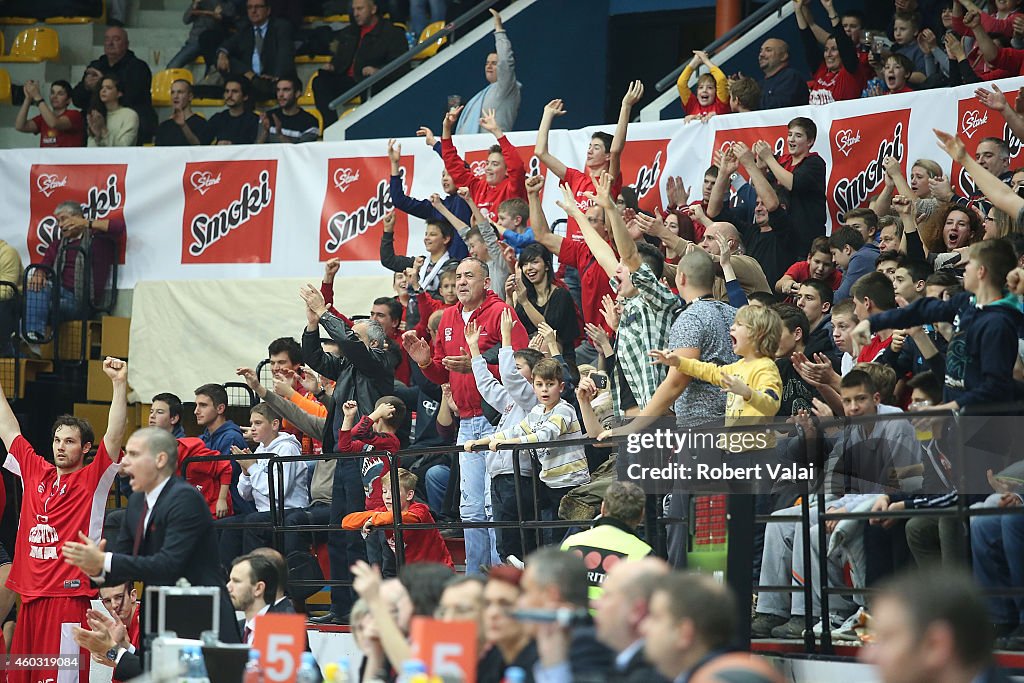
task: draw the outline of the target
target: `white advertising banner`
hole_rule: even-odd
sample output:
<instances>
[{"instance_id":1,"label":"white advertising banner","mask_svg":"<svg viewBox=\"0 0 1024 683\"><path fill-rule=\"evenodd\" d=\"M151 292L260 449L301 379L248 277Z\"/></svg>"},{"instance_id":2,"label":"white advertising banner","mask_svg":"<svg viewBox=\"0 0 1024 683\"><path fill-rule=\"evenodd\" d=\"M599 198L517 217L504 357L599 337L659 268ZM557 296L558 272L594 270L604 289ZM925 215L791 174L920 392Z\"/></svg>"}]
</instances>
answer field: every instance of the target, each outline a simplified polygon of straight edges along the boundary
<instances>
[{"instance_id":1,"label":"white advertising banner","mask_svg":"<svg viewBox=\"0 0 1024 683\"><path fill-rule=\"evenodd\" d=\"M386 140L290 145L94 149L8 150L0 151L0 175L6 217L0 237L18 248L26 262L38 262L55 231L54 207L63 200L82 201L90 218L123 217L127 226L124 260L119 275L119 286L127 289L144 280L194 280L309 277L319 263L335 255L345 262L341 277L386 274L378 259L384 212L391 207ZM714 149L730 141L764 139L779 150L784 146L787 121L798 115L812 118L819 129L814 151L823 157L830 172L827 184L830 222L875 195L884 181L881 160L890 154L900 160L905 172L917 158L933 158L952 176L954 188L969 187L971 180L936 147L932 128L955 132L964 139L971 153L984 136L1006 137L1016 158L1021 147L997 113L986 110L974 97L974 85L807 107L714 117L708 124L667 121L631 125L622 165L624 184L636 184L642 209L664 205L667 176L681 176L696 198ZM418 138L401 139L405 192L422 199L440 190L441 159ZM551 223L565 216L555 206L557 180L533 158L534 132L509 133L532 174L547 173L545 205ZM568 165L581 169L589 136L595 129L551 132L551 152ZM395 252L416 255L422 252L423 221L400 214L396 227ZM490 135L458 137L455 144L475 172L482 173ZM1012 78L999 83L1013 99L1024 78Z\"/></svg>"}]
</instances>

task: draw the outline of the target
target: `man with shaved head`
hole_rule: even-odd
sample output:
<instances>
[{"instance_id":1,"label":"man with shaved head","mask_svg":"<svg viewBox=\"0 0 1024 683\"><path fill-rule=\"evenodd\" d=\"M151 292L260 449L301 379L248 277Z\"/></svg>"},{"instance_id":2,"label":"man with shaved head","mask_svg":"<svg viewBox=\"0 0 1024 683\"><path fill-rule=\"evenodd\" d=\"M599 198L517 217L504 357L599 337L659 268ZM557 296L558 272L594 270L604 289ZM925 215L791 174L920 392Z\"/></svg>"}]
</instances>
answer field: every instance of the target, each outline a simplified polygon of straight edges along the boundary
<instances>
[{"instance_id":1,"label":"man with shaved head","mask_svg":"<svg viewBox=\"0 0 1024 683\"><path fill-rule=\"evenodd\" d=\"M736 278L744 291L748 296L753 292L765 292L770 294L771 290L763 270L756 260L743 254L743 243L739 232L733 224L726 222L714 222L706 229L700 245L717 263L721 263L722 252L719 237L723 238L729 251L728 258L736 274ZM725 282L719 266L717 270L713 291L715 297L723 301L727 300Z\"/></svg>"},{"instance_id":2,"label":"man with shaved head","mask_svg":"<svg viewBox=\"0 0 1024 683\"><path fill-rule=\"evenodd\" d=\"M788 44L777 38L769 38L762 44L758 57L758 63L765 77L759 84L761 88L761 108L766 110L807 104L809 97L807 78L789 66Z\"/></svg>"},{"instance_id":3,"label":"man with shaved head","mask_svg":"<svg viewBox=\"0 0 1024 683\"><path fill-rule=\"evenodd\" d=\"M598 640L609 647L615 654L614 669L609 676L610 681L657 683L665 680L648 661L644 653L644 641L640 631L640 624L647 617L650 600L660 578L669 573L669 566L664 560L654 557L649 557L636 561L624 561L614 565L607 573L601 598L591 605L596 608L594 618Z\"/></svg>"},{"instance_id":4,"label":"man with shaved head","mask_svg":"<svg viewBox=\"0 0 1024 683\"><path fill-rule=\"evenodd\" d=\"M75 106L84 111L88 109L94 93L98 89L103 76L112 75L117 77L123 93L120 105L133 109L139 116L138 145L151 141L157 126L157 116L151 100L151 89L152 73L146 62L136 56L129 48L128 35L124 28L112 26L106 29L104 36L104 54L90 63L86 68L82 79L72 91L72 100Z\"/></svg>"}]
</instances>

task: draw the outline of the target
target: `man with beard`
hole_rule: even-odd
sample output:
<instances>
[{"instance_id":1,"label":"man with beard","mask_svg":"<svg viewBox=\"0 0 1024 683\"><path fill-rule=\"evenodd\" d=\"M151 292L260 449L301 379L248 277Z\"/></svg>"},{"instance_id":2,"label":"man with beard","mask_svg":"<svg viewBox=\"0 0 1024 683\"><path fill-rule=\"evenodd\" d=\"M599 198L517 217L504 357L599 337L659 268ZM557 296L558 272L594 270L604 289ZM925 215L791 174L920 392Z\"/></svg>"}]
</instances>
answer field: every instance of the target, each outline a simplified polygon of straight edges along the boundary
<instances>
[{"instance_id":1,"label":"man with beard","mask_svg":"<svg viewBox=\"0 0 1024 683\"><path fill-rule=\"evenodd\" d=\"M225 80L223 96L226 109L216 114L209 120L208 128L216 145L245 144L252 144L256 142L261 117L248 109L249 93L249 83L245 78L229 77Z\"/></svg>"},{"instance_id":2,"label":"man with beard","mask_svg":"<svg viewBox=\"0 0 1024 683\"><path fill-rule=\"evenodd\" d=\"M281 77L276 84L276 98L279 106L266 112L261 116L256 142L260 144L268 142L279 143L303 143L316 141L319 136L319 124L315 117L298 106L297 99L302 91L302 83L296 76Z\"/></svg>"}]
</instances>

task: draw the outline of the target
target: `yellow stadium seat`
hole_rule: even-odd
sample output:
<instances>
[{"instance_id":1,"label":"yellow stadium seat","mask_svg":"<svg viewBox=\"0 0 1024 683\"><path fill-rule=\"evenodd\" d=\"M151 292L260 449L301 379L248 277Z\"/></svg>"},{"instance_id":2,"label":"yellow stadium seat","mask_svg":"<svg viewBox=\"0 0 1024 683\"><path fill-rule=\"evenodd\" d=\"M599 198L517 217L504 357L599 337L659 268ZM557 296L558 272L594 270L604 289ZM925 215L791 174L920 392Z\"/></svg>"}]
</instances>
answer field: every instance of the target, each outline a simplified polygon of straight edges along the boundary
<instances>
[{"instance_id":1,"label":"yellow stadium seat","mask_svg":"<svg viewBox=\"0 0 1024 683\"><path fill-rule=\"evenodd\" d=\"M435 41L432 45L416 55L413 59L417 61L426 59L434 56L437 52L447 41L447 37L443 37ZM444 21L439 21L432 23L425 27L420 36L419 43L427 42L436 33L444 29L446 25Z\"/></svg>"},{"instance_id":2,"label":"yellow stadium seat","mask_svg":"<svg viewBox=\"0 0 1024 683\"><path fill-rule=\"evenodd\" d=\"M0 69L0 104L11 104L12 100L11 95L11 81L9 73L6 69Z\"/></svg>"},{"instance_id":3,"label":"yellow stadium seat","mask_svg":"<svg viewBox=\"0 0 1024 683\"><path fill-rule=\"evenodd\" d=\"M99 19L95 17L83 16L61 16L59 17L51 17L46 19L45 22L52 25L77 25L94 23L99 21Z\"/></svg>"},{"instance_id":4,"label":"yellow stadium seat","mask_svg":"<svg viewBox=\"0 0 1024 683\"><path fill-rule=\"evenodd\" d=\"M324 124L322 114L315 108L303 109L311 114L318 122L319 126L319 134L322 139L324 128Z\"/></svg>"},{"instance_id":5,"label":"yellow stadium seat","mask_svg":"<svg viewBox=\"0 0 1024 683\"><path fill-rule=\"evenodd\" d=\"M332 15L323 17L323 21L327 23L351 23L349 15L345 14L338 15Z\"/></svg>"},{"instance_id":6,"label":"yellow stadium seat","mask_svg":"<svg viewBox=\"0 0 1024 683\"><path fill-rule=\"evenodd\" d=\"M170 106L171 102L170 97L170 92L171 84L176 80L185 80L193 84L193 75L191 71L187 69L180 68L178 69L169 69L161 71L155 74L152 79L151 92L152 102L154 106Z\"/></svg>"},{"instance_id":7,"label":"yellow stadium seat","mask_svg":"<svg viewBox=\"0 0 1024 683\"><path fill-rule=\"evenodd\" d=\"M55 61L59 59L60 51L58 34L53 28L39 26L25 29L18 34L11 47L10 54L4 57L0 57L0 61L6 62L29 63L34 63L46 61Z\"/></svg>"},{"instance_id":8,"label":"yellow stadium seat","mask_svg":"<svg viewBox=\"0 0 1024 683\"><path fill-rule=\"evenodd\" d=\"M4 36L2 32L0 32L0 56L2 56L5 50L5 41Z\"/></svg>"},{"instance_id":9,"label":"yellow stadium seat","mask_svg":"<svg viewBox=\"0 0 1024 683\"><path fill-rule=\"evenodd\" d=\"M305 107L314 105L315 102L313 94L312 84L319 74L319 70L311 76L306 85L303 93L297 102L299 105Z\"/></svg>"},{"instance_id":10,"label":"yellow stadium seat","mask_svg":"<svg viewBox=\"0 0 1024 683\"><path fill-rule=\"evenodd\" d=\"M296 64L325 64L331 62L331 56L327 55L297 55L294 60Z\"/></svg>"},{"instance_id":11,"label":"yellow stadium seat","mask_svg":"<svg viewBox=\"0 0 1024 683\"><path fill-rule=\"evenodd\" d=\"M37 23L37 19L29 17L0 17L0 24L7 25L32 25Z\"/></svg>"}]
</instances>

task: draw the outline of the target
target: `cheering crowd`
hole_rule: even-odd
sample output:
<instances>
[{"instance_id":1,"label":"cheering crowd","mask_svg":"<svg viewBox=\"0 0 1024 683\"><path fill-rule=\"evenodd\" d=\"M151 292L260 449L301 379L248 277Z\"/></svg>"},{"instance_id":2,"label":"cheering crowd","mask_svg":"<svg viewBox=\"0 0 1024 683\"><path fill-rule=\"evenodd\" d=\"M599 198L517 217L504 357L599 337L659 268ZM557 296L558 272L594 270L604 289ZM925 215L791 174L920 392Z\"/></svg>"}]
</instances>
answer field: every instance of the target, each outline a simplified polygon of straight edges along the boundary
<instances>
[{"instance_id":1,"label":"cheering crowd","mask_svg":"<svg viewBox=\"0 0 1024 683\"><path fill-rule=\"evenodd\" d=\"M529 176L495 109L453 106L442 120L440 140L425 126L420 132L445 162L437 194L414 199L403 191L401 146L388 141L393 209L426 220L422 254L394 252L394 213L386 214L379 260L394 276L368 311L337 311L333 291L345 264L328 260L321 284L299 291L306 322L300 338L277 338L267 346L272 383L247 366L236 371L260 398L244 427L226 419L227 394L220 384L195 389L198 440L181 431L182 398L166 392L153 397L150 428L132 435L119 471L125 406L126 364L109 358L103 367L115 387L109 426L90 465L83 459L96 439L88 423L65 415L53 428L54 465L44 462L24 439L6 400L0 401L0 436L10 452L5 466L24 479L21 535L0 608L22 595L12 653L68 652L55 622L81 624L95 585L173 582L194 557L197 585L226 585L231 607L247 615L234 637L251 642L254 616L302 598L284 588L318 535L289 531L282 555L266 560L272 494L264 455L354 454L337 460L289 460L282 469L286 525L342 527L326 535L332 581L330 610L313 623L350 623L365 658L362 680L390 679L410 657L410 615L478 621L480 642L479 681L500 681L507 666L522 666L532 681L687 678L702 668L740 668L757 681L778 677L755 657L722 654L753 596L752 637L799 638L822 610L817 524L825 524L829 588L882 588L879 594L829 595L829 614L812 629L860 643L873 616L874 660L885 679L896 680L910 663L922 682L941 671L965 682L986 675L991 648L1024 650L1024 608L1019 598L977 595L1024 585L1017 558L1024 526L1018 475L989 472L990 496L957 490L960 463L944 436L944 415L1011 411L1021 395L1024 275L1024 169L1013 169L1007 141L986 137L971 158L962 139L936 130L938 148L971 175L975 191L958 196L935 159L884 159L885 184L869 204L846 212L826 237L826 163L812 150L818 134L813 120L792 118L782 155L765 140L718 149L696 198L679 178L666 178L666 206L643 212L619 171L630 119L644 87L635 81L623 96L615 131L591 136L582 169L571 169L547 150L550 128L565 109L557 98L540 113L535 155L559 180L558 216L542 210L543 177ZM781 520L751 531L757 585L795 588L737 597L713 582L684 573L690 530L668 526L667 563L649 556L653 541L638 530L649 497L636 483L619 480L614 440L665 417L681 430L722 425L736 432L774 419L766 439L727 449L750 462L793 453L809 440L822 444L829 470L855 453L884 451L890 477L872 487L828 492L826 513L923 511L894 518L820 520L812 508L812 566L806 566L800 525L781 519L799 513L796 488L754 489L756 511ZM701 52L679 78L688 119L756 107L755 88L780 107L1000 76L1021 51L1011 47L1024 20L1011 0L986 13L968 0L930 16L912 0L898 2L890 41L862 41L863 18L823 3L833 31L818 28L804 0L797 0L797 20L809 48L824 43L824 60L810 82L787 67L785 43L769 38L760 51L765 80L729 79ZM118 630L126 610L114 618L90 611L77 641L124 672L140 644ZM496 138L481 176L471 174L451 137L466 118ZM405 529L396 554L395 513L406 523L462 520L467 577L456 577L445 538L457 530ZM105 548L97 539L106 494L118 471L134 494ZM83 224L80 207L58 208L62 248L124 226ZM170 490L195 523L156 544L153 522ZM995 85L976 96L1018 136L1024 136L1024 118ZM945 661L919 659L903 635L924 649L933 625L956 624ZM1005 512L971 517L970 524L927 512L956 506L961 499ZM522 531L509 522L559 519L590 526L594 529ZM693 498L679 489L657 501L673 517L690 517ZM539 610L582 618L590 607L596 627L533 622ZM393 461L382 453L447 445L454 451ZM684 86L700 63L710 68L692 94ZM934 45L943 25L950 27L944 56ZM186 456L233 456L183 466ZM918 579L889 578L917 565ZM915 419L874 419L924 411Z\"/></svg>"}]
</instances>

